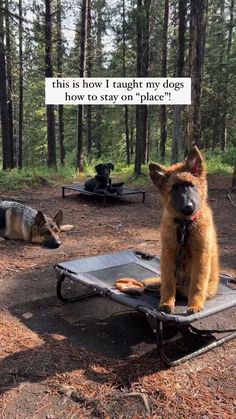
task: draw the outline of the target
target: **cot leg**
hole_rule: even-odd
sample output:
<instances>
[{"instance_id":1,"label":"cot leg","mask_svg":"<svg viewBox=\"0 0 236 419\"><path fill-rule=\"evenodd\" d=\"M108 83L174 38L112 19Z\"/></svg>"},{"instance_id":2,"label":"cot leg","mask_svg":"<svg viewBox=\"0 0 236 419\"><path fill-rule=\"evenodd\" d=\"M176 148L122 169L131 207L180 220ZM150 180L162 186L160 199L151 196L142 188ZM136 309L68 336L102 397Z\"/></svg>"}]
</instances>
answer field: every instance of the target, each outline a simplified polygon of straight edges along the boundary
<instances>
[{"instance_id":1,"label":"cot leg","mask_svg":"<svg viewBox=\"0 0 236 419\"><path fill-rule=\"evenodd\" d=\"M65 198L65 189L62 185L62 198Z\"/></svg>"},{"instance_id":2,"label":"cot leg","mask_svg":"<svg viewBox=\"0 0 236 419\"><path fill-rule=\"evenodd\" d=\"M64 303L68 303L78 301L94 296L96 296L96 293L92 292L83 294L82 295L70 298L66 298L62 293L62 285L66 278L67 278L65 274L63 273L58 273L57 278L57 285L56 290L58 299Z\"/></svg>"},{"instance_id":3,"label":"cot leg","mask_svg":"<svg viewBox=\"0 0 236 419\"><path fill-rule=\"evenodd\" d=\"M165 344L163 334L163 322L156 320L156 331L155 329L156 337L157 347L160 357L162 361L167 367L171 367L176 366L193 358L201 355L212 349L213 349L227 342L236 337L236 329L225 330L226 333L231 332L220 339L213 338L216 339L212 342L207 344L199 349L188 354L184 356L173 360L168 357L165 350ZM182 329L190 333L196 340L196 335L199 335L203 337L212 336L212 332L217 333L217 330L209 331L211 330L201 330L197 329L191 325L184 325ZM222 333L224 331L219 331L218 333ZM181 331L181 327L179 330Z\"/></svg>"},{"instance_id":4,"label":"cot leg","mask_svg":"<svg viewBox=\"0 0 236 419\"><path fill-rule=\"evenodd\" d=\"M146 202L145 201L145 192L143 192L142 197L142 203Z\"/></svg>"}]
</instances>

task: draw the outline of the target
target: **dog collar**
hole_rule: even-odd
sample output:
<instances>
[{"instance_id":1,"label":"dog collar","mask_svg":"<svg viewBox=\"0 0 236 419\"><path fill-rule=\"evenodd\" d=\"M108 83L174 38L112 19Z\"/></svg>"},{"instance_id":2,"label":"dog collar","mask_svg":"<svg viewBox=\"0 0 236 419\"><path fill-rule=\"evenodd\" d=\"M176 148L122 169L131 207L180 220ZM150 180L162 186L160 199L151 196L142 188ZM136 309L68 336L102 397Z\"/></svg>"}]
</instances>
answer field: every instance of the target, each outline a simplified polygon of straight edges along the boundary
<instances>
[{"instance_id":1,"label":"dog collar","mask_svg":"<svg viewBox=\"0 0 236 419\"><path fill-rule=\"evenodd\" d=\"M201 210L198 210L195 214L191 216L192 217L188 219L184 219L174 218L174 221L181 224L190 224L198 219L201 213Z\"/></svg>"},{"instance_id":2,"label":"dog collar","mask_svg":"<svg viewBox=\"0 0 236 419\"><path fill-rule=\"evenodd\" d=\"M201 213L201 210L199 210L191 217L191 221L193 222L196 221L199 217Z\"/></svg>"}]
</instances>

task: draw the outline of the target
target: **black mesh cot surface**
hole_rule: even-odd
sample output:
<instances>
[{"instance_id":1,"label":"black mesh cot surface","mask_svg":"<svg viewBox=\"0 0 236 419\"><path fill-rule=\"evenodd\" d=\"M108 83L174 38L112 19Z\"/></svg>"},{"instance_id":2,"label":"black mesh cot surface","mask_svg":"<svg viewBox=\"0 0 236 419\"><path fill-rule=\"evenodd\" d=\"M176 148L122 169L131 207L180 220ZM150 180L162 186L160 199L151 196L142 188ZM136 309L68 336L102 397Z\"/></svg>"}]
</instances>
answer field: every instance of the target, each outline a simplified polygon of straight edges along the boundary
<instances>
[{"instance_id":1,"label":"black mesh cot surface","mask_svg":"<svg viewBox=\"0 0 236 419\"><path fill-rule=\"evenodd\" d=\"M80 193L80 194L102 198L104 202L109 198L120 198L135 195L142 195L142 201L144 204L145 200L145 191L140 190L134 188L122 187L122 191L123 191L122 195L118 195L117 193L111 194L109 194L109 193L105 195L100 193L88 192L90 191L85 190L84 185L80 184L72 184L70 185L63 185L62 188L62 197L65 198L65 190L71 190Z\"/></svg>"},{"instance_id":2,"label":"black mesh cot surface","mask_svg":"<svg viewBox=\"0 0 236 419\"><path fill-rule=\"evenodd\" d=\"M165 356L165 344L163 338L163 326L170 325L180 329L190 329L195 336L199 334L208 336L213 330L209 331L197 329L190 324L236 306L236 291L231 284L229 278L222 275L218 293L214 299L207 301L203 311L199 313L190 315L186 315L186 301L179 299L176 304L175 312L170 315L159 311L159 294L146 291L141 295L136 296L123 293L117 290L114 285L116 280L122 278L126 277L134 278L141 281L146 278L160 275L160 259L156 256L152 256L129 250L120 252L59 263L55 268L58 272L57 295L64 302L78 301L85 297L97 295L111 299L123 305L131 308L152 317L156 322L155 332L157 337L158 347L162 360L168 365L174 365L192 357L198 355L231 339L236 336L236 331L233 329L219 331L229 333L220 339L216 339L205 347L188 355L176 360L171 360ZM81 296L70 298L66 298L62 293L62 285L66 278L78 282L88 289L89 293Z\"/></svg>"}]
</instances>

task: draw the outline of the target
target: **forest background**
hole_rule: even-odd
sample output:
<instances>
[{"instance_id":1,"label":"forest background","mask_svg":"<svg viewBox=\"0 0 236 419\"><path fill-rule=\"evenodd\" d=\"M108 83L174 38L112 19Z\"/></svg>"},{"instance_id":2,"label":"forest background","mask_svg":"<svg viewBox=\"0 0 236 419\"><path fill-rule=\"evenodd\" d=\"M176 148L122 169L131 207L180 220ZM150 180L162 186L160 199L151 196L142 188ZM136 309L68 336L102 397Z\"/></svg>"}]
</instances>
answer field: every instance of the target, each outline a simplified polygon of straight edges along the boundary
<instances>
[{"instance_id":1,"label":"forest background","mask_svg":"<svg viewBox=\"0 0 236 419\"><path fill-rule=\"evenodd\" d=\"M15 176L28 177L29 173L51 174L56 172L68 176L78 172L90 172L97 161L112 161L118 170L139 175L146 170L146 164L151 160L167 164L182 159L192 145L197 144L206 154L209 171L234 173L233 183L235 184L236 164L236 70L235 0L83 0L79 1L67 0L0 0L0 108L1 112L0 159L3 170L0 175L0 183ZM148 106L142 105L126 106L45 106L44 85L45 77L192 77L192 104L188 106Z\"/></svg>"}]
</instances>

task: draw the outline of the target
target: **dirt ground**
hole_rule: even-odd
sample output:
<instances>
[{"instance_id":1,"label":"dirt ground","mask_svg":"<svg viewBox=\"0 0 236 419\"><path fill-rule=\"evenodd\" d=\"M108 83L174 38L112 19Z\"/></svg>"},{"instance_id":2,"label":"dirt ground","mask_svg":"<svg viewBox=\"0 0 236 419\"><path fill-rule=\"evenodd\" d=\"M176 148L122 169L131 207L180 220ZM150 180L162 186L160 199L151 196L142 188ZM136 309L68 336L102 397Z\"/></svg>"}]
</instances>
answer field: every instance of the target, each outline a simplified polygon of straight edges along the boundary
<instances>
[{"instance_id":1,"label":"dirt ground","mask_svg":"<svg viewBox=\"0 0 236 419\"><path fill-rule=\"evenodd\" d=\"M134 249L153 254L160 254L160 236L159 231L162 207L153 187L146 187L146 203L141 203L141 195L120 201L111 201L104 207L100 201L70 193L62 200L60 184L13 192L1 192L1 199L13 199L42 210L52 216L62 207L65 215L65 222L73 224L74 228L71 232L62 234L62 245L56 250L48 250L36 245L13 241L0 242L1 259L0 286L0 410L3 419L108 418L232 418L236 413L236 339L199 357L171 369L165 368L159 360L154 337L149 326L141 315L101 298L96 298L64 306L56 297L56 276L53 267L56 263L71 259L117 251L123 249ZM236 209L226 198L226 192L230 184L230 179L226 177L209 177L209 197L218 230L221 261L221 271L236 276ZM222 323L233 328L236 324L235 308L214 318L214 328Z\"/></svg>"}]
</instances>

